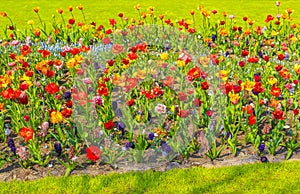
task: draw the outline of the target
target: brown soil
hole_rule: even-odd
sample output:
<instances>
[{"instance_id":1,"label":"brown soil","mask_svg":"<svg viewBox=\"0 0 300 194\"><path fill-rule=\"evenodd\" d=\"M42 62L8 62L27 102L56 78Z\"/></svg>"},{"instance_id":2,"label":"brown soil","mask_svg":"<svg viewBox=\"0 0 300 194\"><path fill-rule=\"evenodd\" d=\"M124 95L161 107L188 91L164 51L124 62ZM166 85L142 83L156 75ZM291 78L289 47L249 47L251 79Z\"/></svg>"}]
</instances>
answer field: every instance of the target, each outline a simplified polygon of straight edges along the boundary
<instances>
[{"instance_id":1,"label":"brown soil","mask_svg":"<svg viewBox=\"0 0 300 194\"><path fill-rule=\"evenodd\" d=\"M162 163L152 167L144 165L124 165L120 164L117 168L115 168L107 164L102 164L101 161L94 163L90 164L86 163L86 156L83 154L79 156L77 160L82 164L82 167L77 167L73 172L72 170L71 175L86 174L91 176L95 176L101 174L105 174L114 172L121 173L132 171L141 171L145 170L166 171L175 168L179 168L202 167L206 168L227 166L231 166L247 164L260 162L260 159L251 145L246 145L242 146L239 146L237 156L234 157L231 152L230 148L224 148L221 153L220 157L212 161L206 156L202 154L198 153L191 155L189 159L182 162L181 163L175 162ZM18 163L6 163L0 170L0 181L6 181L17 180L24 181L37 179L49 176L63 176L65 172L65 167L55 161L50 161L50 165L47 167L41 167L37 165L34 166L30 169L22 169ZM275 156L267 155L269 162L279 162L285 160L286 151L281 148ZM295 151L290 160L295 160L300 161L300 150Z\"/></svg>"}]
</instances>

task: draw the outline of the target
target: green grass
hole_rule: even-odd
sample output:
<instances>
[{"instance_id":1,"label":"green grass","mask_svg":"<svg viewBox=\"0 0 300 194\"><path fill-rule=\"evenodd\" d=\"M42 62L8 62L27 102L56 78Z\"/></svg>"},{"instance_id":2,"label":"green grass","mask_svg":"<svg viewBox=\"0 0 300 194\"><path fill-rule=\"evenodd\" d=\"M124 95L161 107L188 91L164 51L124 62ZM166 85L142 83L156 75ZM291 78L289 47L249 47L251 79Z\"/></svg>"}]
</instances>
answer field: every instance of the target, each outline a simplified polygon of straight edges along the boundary
<instances>
[{"instance_id":1,"label":"green grass","mask_svg":"<svg viewBox=\"0 0 300 194\"><path fill-rule=\"evenodd\" d=\"M300 162L281 162L283 163L257 164L229 167L204 169L206 168L197 168L174 170L163 172L158 172L148 171L144 172L119 174L100 175L93 178L88 176L53 177L49 177L35 181L25 182L0 182L0 193L43 193L47 190L47 193L134 193L223 193L300 193Z\"/></svg>"},{"instance_id":2,"label":"green grass","mask_svg":"<svg viewBox=\"0 0 300 194\"><path fill-rule=\"evenodd\" d=\"M83 19L82 15L76 7L80 3L83 5L85 14L88 22L94 21L98 24L108 25L108 18L117 18L118 13L122 12L130 18L138 18L138 13L133 6L139 3L142 7L141 12L146 11L149 6L154 6L156 15L161 14L165 14L167 18L175 19L189 18L191 19L189 12L192 9L196 10L200 4L209 10L215 9L219 12L216 18L218 19L222 19L221 13L225 11L229 14L233 14L238 22L242 25L242 17L247 16L255 20L257 24L263 25L267 14L271 14L275 15L277 12L277 8L275 5L275 0L237 0L227 1L211 0L207 1L201 0L190 0L186 1L178 0L162 0L164 1L150 0L145 1L137 0L103 0L99 1L85 0L76 0L72 1L66 0L53 0L49 2L48 0L34 0L30 1L26 0L5 0L5 3L0 3L0 11L6 11L7 13L17 25L18 29L30 28L27 24L27 20L34 20L36 27L39 23L38 17L33 11L33 7L39 7L41 17L48 25L52 20L53 15L60 19L56 9L60 8L64 9L65 20L71 17L71 16L67 9L69 5L72 5L76 21L82 21ZM295 10L293 14L294 22L298 23L300 19L300 4L295 0L281 0L280 11L282 13L288 8L292 8ZM3 29L10 22L5 18L0 17L0 29ZM202 18L199 11L197 11L196 17Z\"/></svg>"}]
</instances>

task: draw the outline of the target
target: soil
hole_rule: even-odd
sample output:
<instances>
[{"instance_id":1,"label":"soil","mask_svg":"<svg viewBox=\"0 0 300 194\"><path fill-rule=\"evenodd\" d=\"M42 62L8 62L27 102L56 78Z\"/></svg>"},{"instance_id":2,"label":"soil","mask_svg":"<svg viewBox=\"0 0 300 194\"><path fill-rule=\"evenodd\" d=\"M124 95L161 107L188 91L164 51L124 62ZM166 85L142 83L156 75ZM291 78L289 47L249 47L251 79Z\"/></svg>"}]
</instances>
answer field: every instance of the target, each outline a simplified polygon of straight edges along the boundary
<instances>
[{"instance_id":1,"label":"soil","mask_svg":"<svg viewBox=\"0 0 300 194\"><path fill-rule=\"evenodd\" d=\"M236 156L233 156L230 148L224 148L219 157L212 161L205 155L200 153L196 153L191 155L188 160L175 162L162 163L154 166L146 165L131 165L119 164L119 166L115 168L112 166L107 164L103 164L99 161L95 163L86 163L86 156L83 154L79 156L77 160L82 164L82 167L78 167L70 173L74 175L84 174L94 176L101 174L116 173L123 173L133 171L142 171L146 170L165 171L177 168L181 168L202 167L207 168L228 166L232 166L255 163L259 163L260 159L251 145L238 146L238 151ZM59 177L60 176L64 176L65 171L65 167L56 161L51 161L47 167L43 167L36 165L29 169L24 169L20 167L18 163L6 163L0 170L0 181L10 181L14 180L25 181L38 179L49 176ZM264 155L268 158L268 162L279 162L285 160L286 152L284 149L280 149L274 157L268 154ZM289 160L293 160L300 161L300 151L298 148Z\"/></svg>"}]
</instances>

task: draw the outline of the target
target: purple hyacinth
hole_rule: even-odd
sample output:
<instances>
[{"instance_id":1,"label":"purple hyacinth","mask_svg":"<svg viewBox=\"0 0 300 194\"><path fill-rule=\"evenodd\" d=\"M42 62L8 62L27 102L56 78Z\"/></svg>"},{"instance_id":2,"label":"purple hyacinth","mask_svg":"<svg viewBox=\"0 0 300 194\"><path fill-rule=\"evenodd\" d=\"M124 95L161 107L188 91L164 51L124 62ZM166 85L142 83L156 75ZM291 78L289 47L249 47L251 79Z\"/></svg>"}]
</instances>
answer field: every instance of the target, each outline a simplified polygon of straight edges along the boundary
<instances>
[{"instance_id":1,"label":"purple hyacinth","mask_svg":"<svg viewBox=\"0 0 300 194\"><path fill-rule=\"evenodd\" d=\"M60 143L55 143L54 146L55 151L58 157L61 155L62 149L62 148Z\"/></svg>"},{"instance_id":2,"label":"purple hyacinth","mask_svg":"<svg viewBox=\"0 0 300 194\"><path fill-rule=\"evenodd\" d=\"M9 138L7 141L8 146L15 155L16 152L16 148L14 142L12 138Z\"/></svg>"},{"instance_id":3,"label":"purple hyacinth","mask_svg":"<svg viewBox=\"0 0 300 194\"><path fill-rule=\"evenodd\" d=\"M121 121L119 122L118 123L118 129L123 132L124 132L125 126L125 124Z\"/></svg>"},{"instance_id":4,"label":"purple hyacinth","mask_svg":"<svg viewBox=\"0 0 300 194\"><path fill-rule=\"evenodd\" d=\"M161 142L162 151L167 152L167 153L171 151L171 147L164 141Z\"/></svg>"},{"instance_id":5,"label":"purple hyacinth","mask_svg":"<svg viewBox=\"0 0 300 194\"><path fill-rule=\"evenodd\" d=\"M263 152L265 148L265 144L261 143L258 148L260 152Z\"/></svg>"},{"instance_id":6,"label":"purple hyacinth","mask_svg":"<svg viewBox=\"0 0 300 194\"><path fill-rule=\"evenodd\" d=\"M267 157L266 156L262 156L260 159L261 162L263 163L267 163L268 161Z\"/></svg>"},{"instance_id":7,"label":"purple hyacinth","mask_svg":"<svg viewBox=\"0 0 300 194\"><path fill-rule=\"evenodd\" d=\"M152 122L152 114L149 110L148 113L148 122Z\"/></svg>"},{"instance_id":8,"label":"purple hyacinth","mask_svg":"<svg viewBox=\"0 0 300 194\"><path fill-rule=\"evenodd\" d=\"M212 41L215 42L216 40L216 35L212 35Z\"/></svg>"},{"instance_id":9,"label":"purple hyacinth","mask_svg":"<svg viewBox=\"0 0 300 194\"><path fill-rule=\"evenodd\" d=\"M115 111L118 107L118 105L116 101L112 101L112 109Z\"/></svg>"},{"instance_id":10,"label":"purple hyacinth","mask_svg":"<svg viewBox=\"0 0 300 194\"><path fill-rule=\"evenodd\" d=\"M66 91L63 96L64 99L67 100L71 98L71 92L70 91Z\"/></svg>"},{"instance_id":11,"label":"purple hyacinth","mask_svg":"<svg viewBox=\"0 0 300 194\"><path fill-rule=\"evenodd\" d=\"M132 142L126 142L126 146L125 144L126 150L129 150L130 148L134 149L135 147L134 143Z\"/></svg>"},{"instance_id":12,"label":"purple hyacinth","mask_svg":"<svg viewBox=\"0 0 300 194\"><path fill-rule=\"evenodd\" d=\"M100 67L100 65L99 67L98 62L95 62L94 65L94 67L97 71Z\"/></svg>"},{"instance_id":13,"label":"purple hyacinth","mask_svg":"<svg viewBox=\"0 0 300 194\"><path fill-rule=\"evenodd\" d=\"M149 140L153 140L154 138L154 133L151 132L151 134L150 132L148 136Z\"/></svg>"}]
</instances>

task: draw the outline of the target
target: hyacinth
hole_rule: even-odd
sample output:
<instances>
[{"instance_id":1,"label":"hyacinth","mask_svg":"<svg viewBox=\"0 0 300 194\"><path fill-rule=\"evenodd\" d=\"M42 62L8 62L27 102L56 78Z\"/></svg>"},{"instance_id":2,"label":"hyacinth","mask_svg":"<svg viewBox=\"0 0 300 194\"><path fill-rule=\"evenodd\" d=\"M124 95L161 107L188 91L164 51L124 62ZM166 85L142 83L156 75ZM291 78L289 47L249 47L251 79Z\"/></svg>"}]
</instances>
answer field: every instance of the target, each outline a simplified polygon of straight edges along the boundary
<instances>
[{"instance_id":1,"label":"hyacinth","mask_svg":"<svg viewBox=\"0 0 300 194\"><path fill-rule=\"evenodd\" d=\"M26 147L22 146L22 147L17 148L17 151L16 149L18 156L19 156L21 160L26 160L28 157Z\"/></svg>"},{"instance_id":2,"label":"hyacinth","mask_svg":"<svg viewBox=\"0 0 300 194\"><path fill-rule=\"evenodd\" d=\"M55 143L54 146L55 151L58 157L61 155L62 149L62 148L60 143Z\"/></svg>"},{"instance_id":3,"label":"hyacinth","mask_svg":"<svg viewBox=\"0 0 300 194\"><path fill-rule=\"evenodd\" d=\"M14 142L12 138L9 138L7 141L8 146L15 155L16 152L16 148Z\"/></svg>"}]
</instances>

